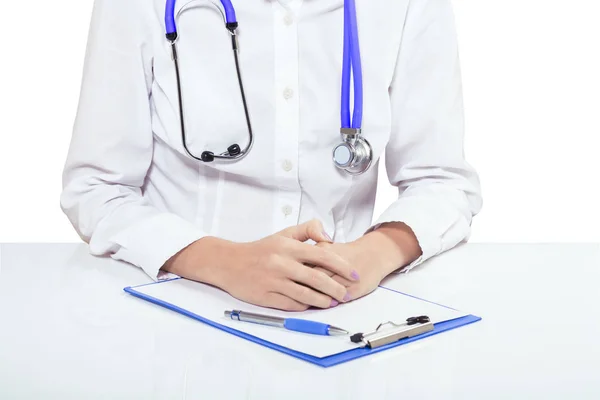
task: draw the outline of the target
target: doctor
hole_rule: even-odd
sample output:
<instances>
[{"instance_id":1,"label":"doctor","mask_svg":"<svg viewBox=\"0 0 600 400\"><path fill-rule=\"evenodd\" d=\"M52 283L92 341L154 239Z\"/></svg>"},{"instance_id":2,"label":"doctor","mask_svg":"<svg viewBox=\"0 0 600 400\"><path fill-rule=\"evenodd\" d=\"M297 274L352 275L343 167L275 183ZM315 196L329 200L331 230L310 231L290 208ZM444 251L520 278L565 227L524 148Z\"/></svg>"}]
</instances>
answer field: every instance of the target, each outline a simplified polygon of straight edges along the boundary
<instances>
[{"instance_id":1,"label":"doctor","mask_svg":"<svg viewBox=\"0 0 600 400\"><path fill-rule=\"evenodd\" d=\"M78 112L63 178L62 208L93 254L107 256L141 267L154 280L173 274L214 285L249 303L286 310L303 310L309 307L330 308L373 292L383 278L394 271L406 271L468 239L472 219L482 207L478 177L463 155L463 108L456 38L450 0L231 0L95 0ZM388 178L399 191L399 198L372 224L379 160L385 152Z\"/></svg>"}]
</instances>

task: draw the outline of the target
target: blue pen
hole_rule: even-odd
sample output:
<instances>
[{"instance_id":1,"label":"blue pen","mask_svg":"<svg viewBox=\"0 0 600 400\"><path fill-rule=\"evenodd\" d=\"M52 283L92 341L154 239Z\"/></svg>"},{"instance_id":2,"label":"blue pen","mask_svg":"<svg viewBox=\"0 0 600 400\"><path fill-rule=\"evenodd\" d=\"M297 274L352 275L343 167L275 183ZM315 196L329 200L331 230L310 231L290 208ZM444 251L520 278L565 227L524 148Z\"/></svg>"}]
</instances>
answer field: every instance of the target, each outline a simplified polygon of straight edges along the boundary
<instances>
[{"instance_id":1,"label":"blue pen","mask_svg":"<svg viewBox=\"0 0 600 400\"><path fill-rule=\"evenodd\" d=\"M231 311L225 311L225 317L238 321L246 322L282 328L293 331L311 334L329 336L337 336L348 335L349 332L340 328L323 323L301 319L283 318L246 312L238 310Z\"/></svg>"}]
</instances>

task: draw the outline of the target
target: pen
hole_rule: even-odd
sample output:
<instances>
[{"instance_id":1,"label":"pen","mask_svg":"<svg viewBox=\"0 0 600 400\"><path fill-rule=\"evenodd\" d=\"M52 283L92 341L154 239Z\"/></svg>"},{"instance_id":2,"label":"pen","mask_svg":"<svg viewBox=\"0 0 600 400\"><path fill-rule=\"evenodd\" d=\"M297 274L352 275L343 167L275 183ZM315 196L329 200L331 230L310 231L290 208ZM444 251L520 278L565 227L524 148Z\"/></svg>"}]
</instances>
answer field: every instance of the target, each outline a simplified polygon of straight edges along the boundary
<instances>
[{"instance_id":1,"label":"pen","mask_svg":"<svg viewBox=\"0 0 600 400\"><path fill-rule=\"evenodd\" d=\"M273 317L275 316L264 315L246 312L238 310L231 311L225 311L224 316L233 320L283 328L292 331L318 335L331 336L340 336L349 334L349 332L343 329L327 324L314 321L300 319Z\"/></svg>"}]
</instances>

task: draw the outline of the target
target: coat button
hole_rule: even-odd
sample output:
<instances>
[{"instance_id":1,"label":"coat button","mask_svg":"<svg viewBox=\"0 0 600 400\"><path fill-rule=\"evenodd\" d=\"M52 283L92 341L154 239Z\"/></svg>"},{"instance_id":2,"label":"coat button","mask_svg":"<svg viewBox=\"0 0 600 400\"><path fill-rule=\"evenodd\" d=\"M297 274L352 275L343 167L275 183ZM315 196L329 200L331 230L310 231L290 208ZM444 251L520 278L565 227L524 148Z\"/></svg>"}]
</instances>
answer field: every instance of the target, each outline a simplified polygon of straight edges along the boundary
<instances>
[{"instance_id":1,"label":"coat button","mask_svg":"<svg viewBox=\"0 0 600 400\"><path fill-rule=\"evenodd\" d=\"M291 206L287 205L283 207L282 206L282 211L285 216L288 216L292 214L293 210Z\"/></svg>"},{"instance_id":2,"label":"coat button","mask_svg":"<svg viewBox=\"0 0 600 400\"><path fill-rule=\"evenodd\" d=\"M283 161L282 165L282 169L287 172L290 172L293 168L293 164L291 161L286 159L286 160Z\"/></svg>"},{"instance_id":3,"label":"coat button","mask_svg":"<svg viewBox=\"0 0 600 400\"><path fill-rule=\"evenodd\" d=\"M287 100L291 99L294 95L294 90L288 87L283 92L283 97Z\"/></svg>"}]
</instances>

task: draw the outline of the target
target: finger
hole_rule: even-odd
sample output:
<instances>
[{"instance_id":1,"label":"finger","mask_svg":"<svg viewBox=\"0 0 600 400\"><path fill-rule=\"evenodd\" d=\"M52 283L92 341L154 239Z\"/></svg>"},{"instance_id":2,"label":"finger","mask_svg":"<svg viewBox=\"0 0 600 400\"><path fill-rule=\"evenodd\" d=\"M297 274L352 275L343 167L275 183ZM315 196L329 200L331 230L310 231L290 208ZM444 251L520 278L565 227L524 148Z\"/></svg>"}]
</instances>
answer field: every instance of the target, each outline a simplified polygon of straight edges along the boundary
<instances>
[{"instance_id":1,"label":"finger","mask_svg":"<svg viewBox=\"0 0 600 400\"><path fill-rule=\"evenodd\" d=\"M323 309L326 309L337 306L339 302L324 294L316 291L309 287L297 283L289 280L283 282L278 290L282 295L286 296L299 303Z\"/></svg>"},{"instance_id":2,"label":"finger","mask_svg":"<svg viewBox=\"0 0 600 400\"><path fill-rule=\"evenodd\" d=\"M320 267L314 267L314 269L325 274L333 279L337 282L346 287L350 286L354 283L328 270L324 269Z\"/></svg>"},{"instance_id":3,"label":"finger","mask_svg":"<svg viewBox=\"0 0 600 400\"><path fill-rule=\"evenodd\" d=\"M278 234L303 242L308 240L312 240L317 243L322 242L332 242L331 238L324 229L322 224L318 219L314 219L305 223L287 228L280 232Z\"/></svg>"},{"instance_id":4,"label":"finger","mask_svg":"<svg viewBox=\"0 0 600 400\"><path fill-rule=\"evenodd\" d=\"M321 267L313 267L313 269L314 269L325 274L330 277L332 277L336 275L335 273L329 270L325 269Z\"/></svg>"},{"instance_id":5,"label":"finger","mask_svg":"<svg viewBox=\"0 0 600 400\"><path fill-rule=\"evenodd\" d=\"M338 275L333 275L331 278L335 281L347 288L351 287L355 284L354 283Z\"/></svg>"},{"instance_id":6,"label":"finger","mask_svg":"<svg viewBox=\"0 0 600 400\"><path fill-rule=\"evenodd\" d=\"M334 245L333 243L327 242L320 242L316 243L316 246L324 248L330 247Z\"/></svg>"},{"instance_id":7,"label":"finger","mask_svg":"<svg viewBox=\"0 0 600 400\"><path fill-rule=\"evenodd\" d=\"M359 275L346 260L337 254L327 249L315 246L300 243L296 243L296 245L292 246L292 256L302 263L309 264L326 269L351 281L359 281Z\"/></svg>"},{"instance_id":8,"label":"finger","mask_svg":"<svg viewBox=\"0 0 600 400\"><path fill-rule=\"evenodd\" d=\"M264 307L272 308L285 311L303 311L308 310L309 306L296 301L291 298L279 293L271 292L265 295L264 300L260 305Z\"/></svg>"},{"instance_id":9,"label":"finger","mask_svg":"<svg viewBox=\"0 0 600 400\"><path fill-rule=\"evenodd\" d=\"M331 278L324 273L309 267L296 263L291 263L283 267L285 271L286 276L293 281L304 285L334 299L338 302L344 302L350 300L347 296L347 289L342 285ZM332 303L330 299L328 303Z\"/></svg>"}]
</instances>

